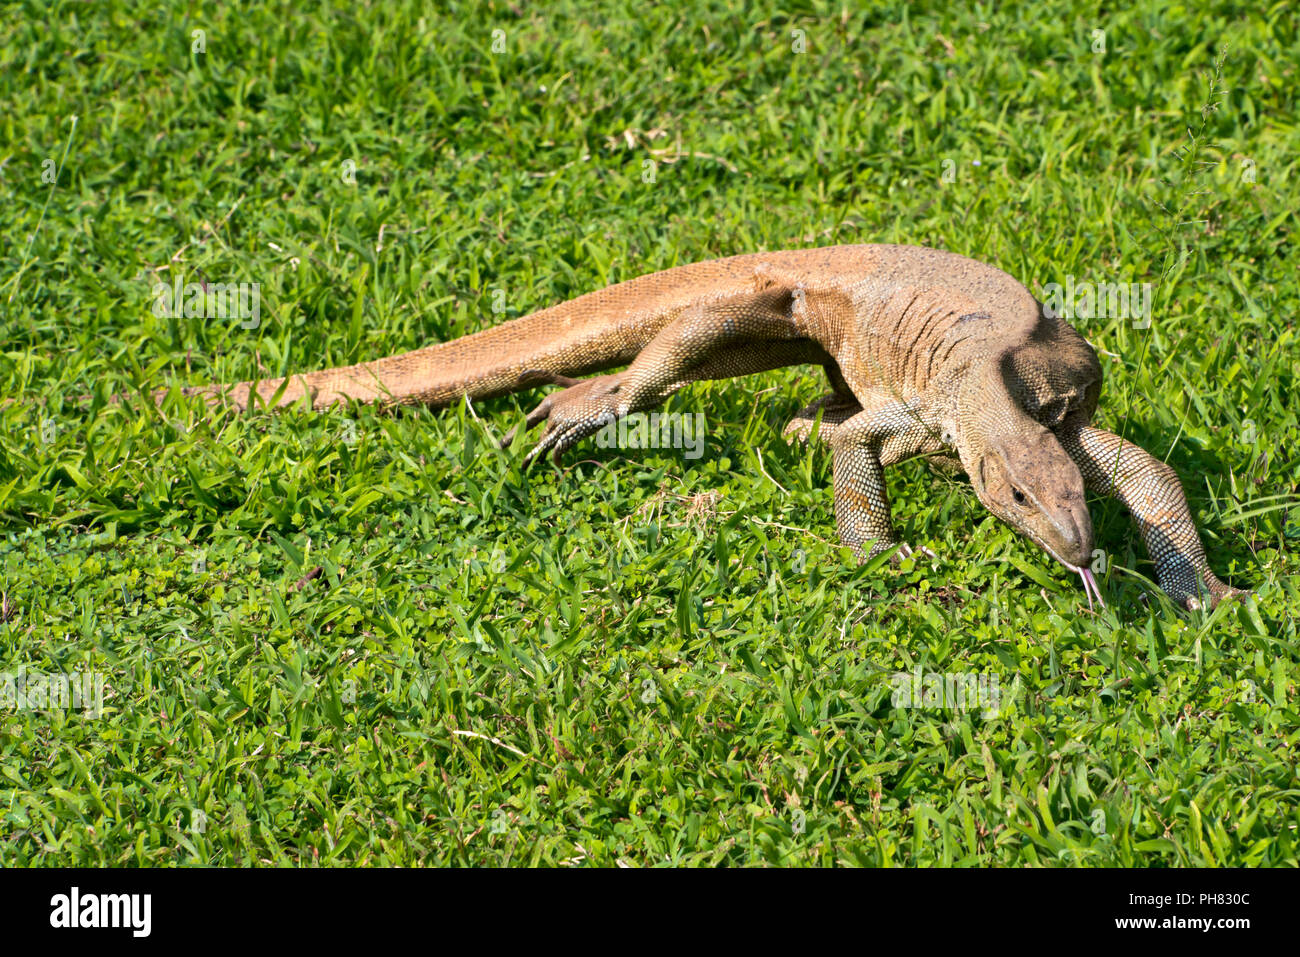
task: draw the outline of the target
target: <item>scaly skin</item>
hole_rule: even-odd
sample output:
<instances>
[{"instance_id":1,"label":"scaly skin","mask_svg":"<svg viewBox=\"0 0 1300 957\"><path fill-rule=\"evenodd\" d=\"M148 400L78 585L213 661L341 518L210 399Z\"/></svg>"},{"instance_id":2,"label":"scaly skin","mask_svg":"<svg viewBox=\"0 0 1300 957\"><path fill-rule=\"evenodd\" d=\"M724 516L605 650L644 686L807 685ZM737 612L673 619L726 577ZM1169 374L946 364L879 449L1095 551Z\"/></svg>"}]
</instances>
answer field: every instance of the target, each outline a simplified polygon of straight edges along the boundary
<instances>
[{"instance_id":1,"label":"scaly skin","mask_svg":"<svg viewBox=\"0 0 1300 957\"><path fill-rule=\"evenodd\" d=\"M309 398L317 410L345 400L443 406L465 397L485 399L545 383L561 384L527 417L525 428L547 423L528 460L550 451L554 457L617 418L650 409L690 382L740 376L792 364L821 364L833 392L798 415L786 431L806 439L821 414L819 437L832 448L836 521L841 539L862 557L897 547L882 469L911 456L949 451L948 464L964 469L984 505L1082 577L1092 603L1092 526L1084 499L1085 488L1121 499L1137 520L1163 589L1187 609L1241 593L1219 582L1208 567L1176 474L1136 446L1088 425L1096 407L1102 375L1093 349L1069 324L1049 316L1023 285L994 267L944 251L905 246L861 245L752 254L687 265L624 282L466 337L374 362L274 380L185 390L245 409L255 392L265 404L283 387L279 407ZM624 370L577 381L580 376L621 366Z\"/></svg>"}]
</instances>

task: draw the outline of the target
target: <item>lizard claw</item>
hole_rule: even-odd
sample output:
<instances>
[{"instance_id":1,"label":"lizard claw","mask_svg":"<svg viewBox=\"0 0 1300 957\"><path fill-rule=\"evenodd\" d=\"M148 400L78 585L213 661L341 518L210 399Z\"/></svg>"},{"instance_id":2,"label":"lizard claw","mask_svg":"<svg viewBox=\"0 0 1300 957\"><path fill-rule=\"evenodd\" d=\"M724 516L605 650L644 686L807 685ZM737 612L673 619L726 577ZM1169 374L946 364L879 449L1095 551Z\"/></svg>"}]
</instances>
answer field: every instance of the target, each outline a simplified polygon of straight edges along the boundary
<instances>
[{"instance_id":1,"label":"lizard claw","mask_svg":"<svg viewBox=\"0 0 1300 957\"><path fill-rule=\"evenodd\" d=\"M1253 594L1251 592L1228 586L1215 579L1213 584L1204 593L1186 596L1181 603L1186 611L1197 611L1212 610L1225 600L1233 600L1243 602ZM1207 603L1204 599L1208 595L1209 600L1207 610Z\"/></svg>"},{"instance_id":2,"label":"lizard claw","mask_svg":"<svg viewBox=\"0 0 1300 957\"><path fill-rule=\"evenodd\" d=\"M553 398L557 393L549 395L533 410L528 414L522 427L525 433L529 432L538 424L545 419L549 413ZM516 425L509 430L502 439L499 446L503 450L509 448L512 444L516 435L520 430L520 426Z\"/></svg>"},{"instance_id":3,"label":"lizard claw","mask_svg":"<svg viewBox=\"0 0 1300 957\"><path fill-rule=\"evenodd\" d=\"M903 559L921 555L927 556L933 560L938 560L938 555L927 546L922 546L915 548L905 542L900 544L898 550L892 560L895 564Z\"/></svg>"},{"instance_id":4,"label":"lizard claw","mask_svg":"<svg viewBox=\"0 0 1300 957\"><path fill-rule=\"evenodd\" d=\"M854 550L860 560L864 561L874 557L890 549L895 549L893 553L888 560L891 566L898 566L905 559L924 555L933 560L938 560L939 556L927 546L914 547L905 542L892 542L884 540L879 540L868 550L864 552L860 549Z\"/></svg>"},{"instance_id":5,"label":"lizard claw","mask_svg":"<svg viewBox=\"0 0 1300 957\"><path fill-rule=\"evenodd\" d=\"M525 469L549 451L554 462L558 465L561 454L582 439L597 432L606 425L615 421L619 414L615 397L621 379L617 373L574 382L562 390L549 394L526 417L523 428L526 433L545 420L547 426L541 437L524 458ZM511 446L519 427L510 430L502 440L501 448Z\"/></svg>"},{"instance_id":6,"label":"lizard claw","mask_svg":"<svg viewBox=\"0 0 1300 957\"><path fill-rule=\"evenodd\" d=\"M536 459L544 455L549 449L554 464L559 465L561 454L581 439L597 431L606 424L615 421L615 416L610 413L593 422L582 422L563 424L551 423L537 443L525 456L525 467L529 466Z\"/></svg>"}]
</instances>

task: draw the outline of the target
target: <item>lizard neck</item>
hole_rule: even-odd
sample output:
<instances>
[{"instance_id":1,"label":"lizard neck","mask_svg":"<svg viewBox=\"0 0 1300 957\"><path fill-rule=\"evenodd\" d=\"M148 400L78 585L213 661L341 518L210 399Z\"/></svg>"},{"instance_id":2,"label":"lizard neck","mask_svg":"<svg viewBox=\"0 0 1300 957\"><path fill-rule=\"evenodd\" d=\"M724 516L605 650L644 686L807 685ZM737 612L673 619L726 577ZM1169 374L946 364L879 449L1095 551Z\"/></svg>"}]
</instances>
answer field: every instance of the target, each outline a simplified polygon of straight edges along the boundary
<instances>
[{"instance_id":1,"label":"lizard neck","mask_svg":"<svg viewBox=\"0 0 1300 957\"><path fill-rule=\"evenodd\" d=\"M959 387L953 418L953 438L960 459L978 494L983 495L984 490L980 472L980 462L990 452L1010 444L1025 443L1046 429L1027 413L1014 394L1010 377L1012 373L1010 354L1004 352L975 359L968 367Z\"/></svg>"}]
</instances>

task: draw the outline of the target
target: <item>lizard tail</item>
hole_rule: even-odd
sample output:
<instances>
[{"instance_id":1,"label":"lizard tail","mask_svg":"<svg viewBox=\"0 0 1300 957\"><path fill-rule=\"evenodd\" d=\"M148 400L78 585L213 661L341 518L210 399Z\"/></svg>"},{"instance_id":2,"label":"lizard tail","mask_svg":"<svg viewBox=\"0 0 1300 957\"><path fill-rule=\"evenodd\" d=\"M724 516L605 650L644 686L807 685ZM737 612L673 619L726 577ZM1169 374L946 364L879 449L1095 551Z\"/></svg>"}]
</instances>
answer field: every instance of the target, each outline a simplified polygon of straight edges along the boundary
<instances>
[{"instance_id":1,"label":"lizard tail","mask_svg":"<svg viewBox=\"0 0 1300 957\"><path fill-rule=\"evenodd\" d=\"M383 405L411 405L446 406L466 396L473 399L489 398L548 383L564 384L572 376L580 376L630 362L644 344L645 328L615 330L587 315L547 316L555 310L543 311L451 341L368 362L279 378L186 389L185 393L207 396L214 404L228 403L242 410L255 403L255 393L267 407L291 407L309 396L312 409L322 409L350 400Z\"/></svg>"},{"instance_id":2,"label":"lizard tail","mask_svg":"<svg viewBox=\"0 0 1300 957\"><path fill-rule=\"evenodd\" d=\"M314 410L350 400L387 405L447 406L467 396L472 399L489 398L548 383L566 384L581 376L627 364L689 300L689 284L681 285L679 294L648 302L634 279L460 338L369 362L278 378L184 389L185 394L206 396L213 405L229 404L243 410L255 403L277 408L291 406L308 397Z\"/></svg>"}]
</instances>

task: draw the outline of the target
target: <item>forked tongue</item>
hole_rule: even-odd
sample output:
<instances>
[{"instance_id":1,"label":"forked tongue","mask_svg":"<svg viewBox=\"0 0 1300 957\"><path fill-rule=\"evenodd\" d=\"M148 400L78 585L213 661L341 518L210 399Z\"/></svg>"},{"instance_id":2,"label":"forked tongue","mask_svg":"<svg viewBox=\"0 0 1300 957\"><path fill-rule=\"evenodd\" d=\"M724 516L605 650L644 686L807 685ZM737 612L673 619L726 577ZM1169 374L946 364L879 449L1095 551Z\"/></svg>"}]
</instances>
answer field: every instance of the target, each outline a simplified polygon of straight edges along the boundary
<instances>
[{"instance_id":1,"label":"forked tongue","mask_svg":"<svg viewBox=\"0 0 1300 957\"><path fill-rule=\"evenodd\" d=\"M1093 594L1102 608L1106 607L1105 603L1097 583L1090 568L1086 567L1076 567L1075 569L1082 579L1089 604L1090 611L1093 611Z\"/></svg>"}]
</instances>

